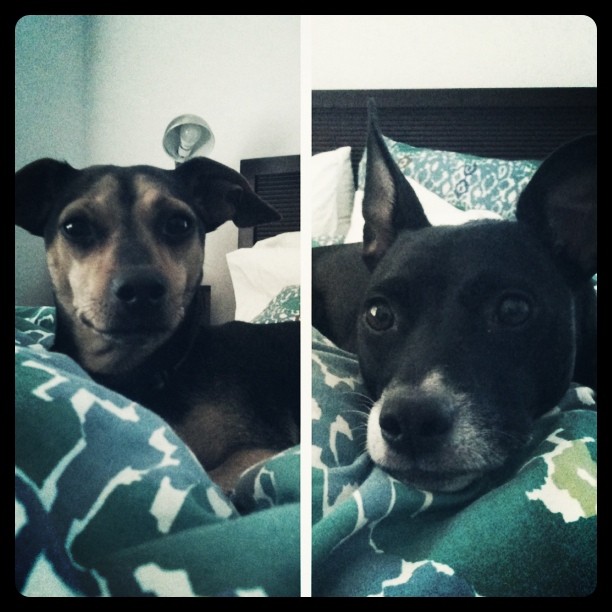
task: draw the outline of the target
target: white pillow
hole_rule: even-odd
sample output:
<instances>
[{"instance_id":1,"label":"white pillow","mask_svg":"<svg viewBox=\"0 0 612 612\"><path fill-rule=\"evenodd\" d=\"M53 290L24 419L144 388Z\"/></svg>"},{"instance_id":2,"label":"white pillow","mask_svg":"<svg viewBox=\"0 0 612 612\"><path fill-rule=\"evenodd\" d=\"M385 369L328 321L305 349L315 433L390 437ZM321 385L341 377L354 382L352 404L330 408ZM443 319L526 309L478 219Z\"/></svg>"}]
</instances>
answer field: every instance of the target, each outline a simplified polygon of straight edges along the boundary
<instances>
[{"instance_id":1,"label":"white pillow","mask_svg":"<svg viewBox=\"0 0 612 612\"><path fill-rule=\"evenodd\" d=\"M337 235L344 235L349 226L355 191L350 155L351 147L346 146L334 150L313 155L311 162L312 194L312 236Z\"/></svg>"},{"instance_id":2,"label":"white pillow","mask_svg":"<svg viewBox=\"0 0 612 612\"><path fill-rule=\"evenodd\" d=\"M266 308L270 302L274 298L288 285L300 285L300 232L288 232L258 242L251 248L242 248L226 254L227 261L233 285L236 303L235 320L250 322Z\"/></svg>"},{"instance_id":3,"label":"white pillow","mask_svg":"<svg viewBox=\"0 0 612 612\"><path fill-rule=\"evenodd\" d=\"M468 221L487 218L501 220L501 216L491 211L485 210L479 210L461 211L424 187L412 178L406 177L421 203L428 219L432 225L455 225L464 223ZM344 241L346 243L354 243L363 241L363 227L364 223L362 211L363 190L357 190L355 195L350 227Z\"/></svg>"}]
</instances>

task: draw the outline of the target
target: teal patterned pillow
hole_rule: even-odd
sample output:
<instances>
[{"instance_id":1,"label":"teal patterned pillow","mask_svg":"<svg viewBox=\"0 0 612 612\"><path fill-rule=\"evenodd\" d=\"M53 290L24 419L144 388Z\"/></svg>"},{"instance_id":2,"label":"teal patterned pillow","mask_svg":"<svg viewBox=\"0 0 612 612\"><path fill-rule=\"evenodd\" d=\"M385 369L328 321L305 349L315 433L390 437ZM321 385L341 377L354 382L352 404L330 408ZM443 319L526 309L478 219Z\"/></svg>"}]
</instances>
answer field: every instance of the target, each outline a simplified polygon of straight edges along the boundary
<instances>
[{"instance_id":1,"label":"teal patterned pillow","mask_svg":"<svg viewBox=\"0 0 612 612\"><path fill-rule=\"evenodd\" d=\"M284 288L268 305L262 312L253 319L253 323L260 323L264 324L282 322L286 321L299 320L300 312L300 288L296 285L292 285Z\"/></svg>"},{"instance_id":2,"label":"teal patterned pillow","mask_svg":"<svg viewBox=\"0 0 612 612\"><path fill-rule=\"evenodd\" d=\"M319 235L313 236L311 242L311 246L314 247L328 246L338 244L342 244L344 240L344 236L338 235L331 235L327 234L325 235Z\"/></svg>"},{"instance_id":3,"label":"teal patterned pillow","mask_svg":"<svg viewBox=\"0 0 612 612\"><path fill-rule=\"evenodd\" d=\"M513 218L519 194L532 177L540 162L532 160L506 160L482 157L447 151L419 148L384 137L387 145L393 157L404 174L410 177L460 210L491 210L506 219ZM358 185L360 190L364 187L366 151L359 165Z\"/></svg>"}]
</instances>

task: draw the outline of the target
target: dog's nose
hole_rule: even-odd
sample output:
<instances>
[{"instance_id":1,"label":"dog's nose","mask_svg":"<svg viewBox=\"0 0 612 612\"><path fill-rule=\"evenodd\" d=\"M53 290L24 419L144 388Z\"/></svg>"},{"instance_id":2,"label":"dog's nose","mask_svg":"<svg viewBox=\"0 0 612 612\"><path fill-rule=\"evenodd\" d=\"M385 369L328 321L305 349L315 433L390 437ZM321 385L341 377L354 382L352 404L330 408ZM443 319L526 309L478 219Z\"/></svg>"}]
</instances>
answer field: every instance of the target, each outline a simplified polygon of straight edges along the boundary
<instances>
[{"instance_id":1,"label":"dog's nose","mask_svg":"<svg viewBox=\"0 0 612 612\"><path fill-rule=\"evenodd\" d=\"M383 404L379 418L379 424L383 438L391 448L398 452L403 453L415 458L438 450L440 445L446 441L453 427L455 410L451 399L441 396L418 393L413 397L391 397Z\"/></svg>"},{"instance_id":2,"label":"dog's nose","mask_svg":"<svg viewBox=\"0 0 612 612\"><path fill-rule=\"evenodd\" d=\"M122 274L114 279L112 289L114 294L119 301L126 306L134 309L141 308L148 308L156 306L162 301L167 291L165 282L157 273L150 271L136 271Z\"/></svg>"}]
</instances>

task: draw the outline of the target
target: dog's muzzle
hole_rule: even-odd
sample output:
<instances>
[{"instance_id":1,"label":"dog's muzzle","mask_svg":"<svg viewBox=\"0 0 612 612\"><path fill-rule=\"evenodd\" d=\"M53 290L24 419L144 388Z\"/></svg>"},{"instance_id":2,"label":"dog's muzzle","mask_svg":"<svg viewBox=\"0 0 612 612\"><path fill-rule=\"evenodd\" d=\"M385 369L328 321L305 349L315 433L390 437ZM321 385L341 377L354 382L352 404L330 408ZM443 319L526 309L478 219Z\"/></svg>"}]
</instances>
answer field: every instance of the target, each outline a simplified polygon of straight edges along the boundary
<instances>
[{"instance_id":1,"label":"dog's muzzle","mask_svg":"<svg viewBox=\"0 0 612 612\"><path fill-rule=\"evenodd\" d=\"M500 446L497 439L475 414L473 400L466 394L454 390L445 383L440 373L434 372L427 375L419 385L393 383L384 390L380 398L373 406L368 419L367 438L367 450L374 463L400 480L430 491L454 491L462 489L489 471L500 466L508 455Z\"/></svg>"},{"instance_id":2,"label":"dog's muzzle","mask_svg":"<svg viewBox=\"0 0 612 612\"><path fill-rule=\"evenodd\" d=\"M96 316L88 310L80 313L81 322L107 340L124 343L136 343L142 340L153 341L161 335L166 335L174 329L180 320L184 311L181 304L172 305L167 280L152 267L138 266L123 270L112 279L108 286L105 299L99 305Z\"/></svg>"},{"instance_id":3,"label":"dog's muzzle","mask_svg":"<svg viewBox=\"0 0 612 612\"><path fill-rule=\"evenodd\" d=\"M158 273L153 270L132 270L124 272L113 279L110 289L113 297L120 306L137 315L156 310L163 305L163 301L167 293L167 285L165 279Z\"/></svg>"}]
</instances>

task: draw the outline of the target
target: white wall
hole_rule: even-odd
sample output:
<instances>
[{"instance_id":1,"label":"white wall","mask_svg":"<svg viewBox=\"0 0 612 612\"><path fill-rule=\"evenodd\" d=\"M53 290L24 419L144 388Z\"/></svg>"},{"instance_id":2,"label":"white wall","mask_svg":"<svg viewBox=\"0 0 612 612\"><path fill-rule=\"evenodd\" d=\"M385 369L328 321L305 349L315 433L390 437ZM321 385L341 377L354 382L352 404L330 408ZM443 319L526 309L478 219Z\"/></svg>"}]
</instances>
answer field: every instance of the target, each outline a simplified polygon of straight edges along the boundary
<instances>
[{"instance_id":1,"label":"white wall","mask_svg":"<svg viewBox=\"0 0 612 612\"><path fill-rule=\"evenodd\" d=\"M300 153L300 16L234 16L230 15L128 16L95 16L92 34L91 65L90 163L115 163L121 165L142 163L171 168L174 164L162 149L161 140L167 124L176 116L186 113L201 115L212 128L217 143L210 157L238 170L241 159ZM213 322L233 319L235 304L225 254L237 248L237 230L230 222L207 237L203 282L212 285Z\"/></svg>"},{"instance_id":2,"label":"white wall","mask_svg":"<svg viewBox=\"0 0 612 612\"><path fill-rule=\"evenodd\" d=\"M37 89L16 96L16 124L24 135L16 143L18 166L47 154L66 159L77 166L97 163L148 164L171 168L174 164L162 149L161 140L167 124L178 114L193 113L201 116L210 124L217 141L210 157L239 170L240 159L300 153L300 16L193 16L41 16L27 17L16 31L18 64L16 80L19 84L26 76ZM224 253L237 247L237 229L229 222L207 238L204 281L213 286L213 322L232 319L235 304ZM84 153L63 140L51 149L43 144L62 132L68 114L68 123L78 123L77 131L84 142ZM47 129L40 139L32 127L32 117L42 111L48 118ZM15 300L27 304L29 294L20 281ZM76 95L71 83L80 81L82 94ZM56 89L62 93L57 105L53 102ZM71 57L81 57L81 65L72 65ZM42 82L35 82L39 74L44 72Z\"/></svg>"},{"instance_id":3,"label":"white wall","mask_svg":"<svg viewBox=\"0 0 612 612\"><path fill-rule=\"evenodd\" d=\"M162 131L174 116L188 112L202 115L210 124L218 141L210 157L237 169L242 158L299 153L300 16L32 16L24 17L16 27L15 168L44 155L65 159L78 167L91 163L145 163L173 167L161 146ZM312 69L311 84L314 89L596 86L596 26L589 17L566 15L524 16L450 16L446 15L338 16L307 16L302 20L309 26ZM16 304L50 303L42 242L16 228ZM218 322L232 317L233 296L224 253L236 247L236 229L227 223L208 238L204 279L213 285L213 319Z\"/></svg>"},{"instance_id":4,"label":"white wall","mask_svg":"<svg viewBox=\"0 0 612 612\"><path fill-rule=\"evenodd\" d=\"M566 87L596 86L596 25L588 16L574 15L364 15L350 16L324 15L311 17L312 47L312 88L317 89L364 89L516 87Z\"/></svg>"},{"instance_id":5,"label":"white wall","mask_svg":"<svg viewBox=\"0 0 612 612\"><path fill-rule=\"evenodd\" d=\"M16 25L15 38L15 170L40 157L52 157L69 159L76 164L85 163L85 93L86 87L85 60L85 41L86 19L80 16L55 16L51 21L48 17L33 15L21 19ZM52 296L45 264L45 252L42 239L33 237L22 229L15 227L15 256L16 304L52 304Z\"/></svg>"}]
</instances>

